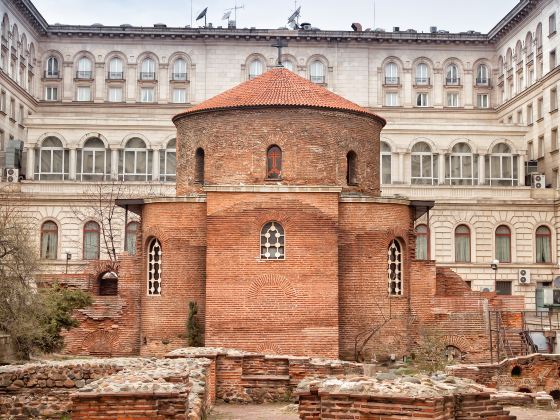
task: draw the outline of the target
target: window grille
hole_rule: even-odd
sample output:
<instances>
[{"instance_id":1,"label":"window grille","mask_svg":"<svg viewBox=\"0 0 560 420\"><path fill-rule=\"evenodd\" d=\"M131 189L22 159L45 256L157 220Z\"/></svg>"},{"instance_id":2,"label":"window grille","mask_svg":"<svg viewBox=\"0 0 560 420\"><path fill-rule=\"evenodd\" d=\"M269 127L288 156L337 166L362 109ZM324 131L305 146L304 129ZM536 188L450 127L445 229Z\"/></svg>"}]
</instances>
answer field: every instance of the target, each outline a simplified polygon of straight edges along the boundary
<instances>
[{"instance_id":1,"label":"window grille","mask_svg":"<svg viewBox=\"0 0 560 420\"><path fill-rule=\"evenodd\" d=\"M281 224L277 222L268 222L263 227L261 231L261 259L270 260L279 260L285 258L285 241L284 230Z\"/></svg>"},{"instance_id":2,"label":"window grille","mask_svg":"<svg viewBox=\"0 0 560 420\"><path fill-rule=\"evenodd\" d=\"M159 241L155 238L151 240L148 249L148 286L148 295L161 295L161 288L162 258L162 249Z\"/></svg>"},{"instance_id":3,"label":"window grille","mask_svg":"<svg viewBox=\"0 0 560 420\"><path fill-rule=\"evenodd\" d=\"M397 240L393 240L390 244L388 250L388 261L387 265L388 283L388 291L389 295L403 295L402 260L402 256L401 245Z\"/></svg>"}]
</instances>

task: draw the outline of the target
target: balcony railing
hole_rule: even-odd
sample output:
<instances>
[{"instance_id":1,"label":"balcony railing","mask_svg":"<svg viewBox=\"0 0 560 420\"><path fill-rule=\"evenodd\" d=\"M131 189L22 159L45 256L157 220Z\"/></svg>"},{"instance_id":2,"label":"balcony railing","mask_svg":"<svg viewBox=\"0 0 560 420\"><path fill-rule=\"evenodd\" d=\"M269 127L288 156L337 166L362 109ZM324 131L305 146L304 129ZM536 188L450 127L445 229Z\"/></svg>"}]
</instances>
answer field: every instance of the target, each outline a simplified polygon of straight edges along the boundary
<instances>
[{"instance_id":1,"label":"balcony railing","mask_svg":"<svg viewBox=\"0 0 560 420\"><path fill-rule=\"evenodd\" d=\"M310 81L317 84L324 84L325 82L325 76L320 76L314 75L316 76L311 75L313 76L310 76Z\"/></svg>"},{"instance_id":2,"label":"balcony railing","mask_svg":"<svg viewBox=\"0 0 560 420\"><path fill-rule=\"evenodd\" d=\"M446 85L449 86L460 86L461 84L461 79L457 77L453 78L453 77L451 78L447 77L446 80Z\"/></svg>"},{"instance_id":3,"label":"balcony railing","mask_svg":"<svg viewBox=\"0 0 560 420\"><path fill-rule=\"evenodd\" d=\"M140 80L155 80L155 72L140 72Z\"/></svg>"},{"instance_id":4,"label":"balcony railing","mask_svg":"<svg viewBox=\"0 0 560 420\"><path fill-rule=\"evenodd\" d=\"M47 79L58 79L60 78L60 74L57 70L56 72L50 71L44 71L44 78Z\"/></svg>"},{"instance_id":5,"label":"balcony railing","mask_svg":"<svg viewBox=\"0 0 560 420\"><path fill-rule=\"evenodd\" d=\"M400 78L398 77L387 77L386 75L384 83L386 85L399 85L400 83Z\"/></svg>"},{"instance_id":6,"label":"balcony railing","mask_svg":"<svg viewBox=\"0 0 560 420\"><path fill-rule=\"evenodd\" d=\"M187 73L172 73L172 80L175 81L187 81Z\"/></svg>"},{"instance_id":7,"label":"balcony railing","mask_svg":"<svg viewBox=\"0 0 560 420\"><path fill-rule=\"evenodd\" d=\"M430 78L426 77L416 77L415 80L415 84L418 85L428 85L428 87L431 83L431 82Z\"/></svg>"},{"instance_id":8,"label":"balcony railing","mask_svg":"<svg viewBox=\"0 0 560 420\"><path fill-rule=\"evenodd\" d=\"M88 79L88 80L93 78L93 72L91 71L77 71L76 74L76 79Z\"/></svg>"},{"instance_id":9,"label":"balcony railing","mask_svg":"<svg viewBox=\"0 0 560 420\"><path fill-rule=\"evenodd\" d=\"M120 71L122 72L108 72L107 78L111 80L124 80L124 72Z\"/></svg>"},{"instance_id":10,"label":"balcony railing","mask_svg":"<svg viewBox=\"0 0 560 420\"><path fill-rule=\"evenodd\" d=\"M476 78L476 86L490 86L490 78Z\"/></svg>"}]
</instances>

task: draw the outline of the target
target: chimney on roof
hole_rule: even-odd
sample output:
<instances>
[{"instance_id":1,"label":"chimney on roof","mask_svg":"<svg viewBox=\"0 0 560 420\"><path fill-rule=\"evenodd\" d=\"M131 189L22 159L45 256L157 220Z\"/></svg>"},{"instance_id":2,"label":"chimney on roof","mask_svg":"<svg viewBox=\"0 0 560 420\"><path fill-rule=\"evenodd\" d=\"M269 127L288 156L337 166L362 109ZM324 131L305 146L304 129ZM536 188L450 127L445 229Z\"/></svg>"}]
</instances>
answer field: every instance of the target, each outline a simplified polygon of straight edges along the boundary
<instances>
[{"instance_id":1,"label":"chimney on roof","mask_svg":"<svg viewBox=\"0 0 560 420\"><path fill-rule=\"evenodd\" d=\"M437 33L437 26L430 26L430 33Z\"/></svg>"},{"instance_id":2,"label":"chimney on roof","mask_svg":"<svg viewBox=\"0 0 560 420\"><path fill-rule=\"evenodd\" d=\"M356 32L362 32L362 25L360 23L356 22L354 23L352 23L351 28Z\"/></svg>"},{"instance_id":3,"label":"chimney on roof","mask_svg":"<svg viewBox=\"0 0 560 420\"><path fill-rule=\"evenodd\" d=\"M393 32L400 32L400 27L393 27Z\"/></svg>"}]
</instances>

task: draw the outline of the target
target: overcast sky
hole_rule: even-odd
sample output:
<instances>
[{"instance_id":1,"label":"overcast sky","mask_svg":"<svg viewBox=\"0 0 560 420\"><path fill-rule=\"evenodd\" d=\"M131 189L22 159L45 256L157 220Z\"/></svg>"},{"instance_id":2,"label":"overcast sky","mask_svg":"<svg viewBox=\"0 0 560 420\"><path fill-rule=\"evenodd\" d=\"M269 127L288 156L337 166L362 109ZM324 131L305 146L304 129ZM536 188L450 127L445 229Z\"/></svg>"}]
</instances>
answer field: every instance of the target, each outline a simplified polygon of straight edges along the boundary
<instances>
[{"instance_id":1,"label":"overcast sky","mask_svg":"<svg viewBox=\"0 0 560 420\"><path fill-rule=\"evenodd\" d=\"M375 26L389 30L395 26L400 26L401 30L411 28L426 32L433 26L453 32L465 31L471 29L486 33L515 6L518 0L477 0L461 1L439 0L375 0ZM78 24L88 25L94 23L101 23L105 25L117 25L125 23L141 26L151 26L155 23L164 23L170 26L184 26L191 23L191 0L32 0L35 5L49 23ZM363 28L374 27L374 0L298 0L297 4L301 7L301 22L310 22L314 26L327 30L350 30L351 22L362 22ZM243 9L238 10L238 27L276 28L285 25L288 17L294 10L294 0L237 0L237 5L244 5ZM235 0L192 0L193 20L204 7L208 6L208 21L216 25L223 25L222 17L225 11L235 5Z\"/></svg>"}]
</instances>

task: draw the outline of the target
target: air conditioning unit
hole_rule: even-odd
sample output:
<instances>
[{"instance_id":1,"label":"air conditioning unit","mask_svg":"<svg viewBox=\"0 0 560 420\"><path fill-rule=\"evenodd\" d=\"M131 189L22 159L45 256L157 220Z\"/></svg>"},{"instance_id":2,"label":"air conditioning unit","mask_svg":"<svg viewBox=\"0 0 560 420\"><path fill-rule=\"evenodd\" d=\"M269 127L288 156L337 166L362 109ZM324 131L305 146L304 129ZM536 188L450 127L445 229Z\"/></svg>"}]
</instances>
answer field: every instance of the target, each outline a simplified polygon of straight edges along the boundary
<instances>
[{"instance_id":1,"label":"air conditioning unit","mask_svg":"<svg viewBox=\"0 0 560 420\"><path fill-rule=\"evenodd\" d=\"M495 287L493 285L491 286L479 286L479 291L482 292L493 292L495 291Z\"/></svg>"},{"instance_id":2,"label":"air conditioning unit","mask_svg":"<svg viewBox=\"0 0 560 420\"><path fill-rule=\"evenodd\" d=\"M531 276L530 271L531 270L527 269L522 268L524 269L519 269L518 274L518 282L520 285L524 285L532 283L531 282Z\"/></svg>"},{"instance_id":3,"label":"air conditioning unit","mask_svg":"<svg viewBox=\"0 0 560 420\"><path fill-rule=\"evenodd\" d=\"M5 171L6 182L11 183L17 183L19 180L19 169L11 168L6 168Z\"/></svg>"},{"instance_id":4,"label":"air conditioning unit","mask_svg":"<svg viewBox=\"0 0 560 420\"><path fill-rule=\"evenodd\" d=\"M560 289L556 288L543 288L543 304L546 306L560 306Z\"/></svg>"},{"instance_id":5,"label":"air conditioning unit","mask_svg":"<svg viewBox=\"0 0 560 420\"><path fill-rule=\"evenodd\" d=\"M538 189L542 189L546 188L545 179L545 175L541 174L531 174L531 187L534 188Z\"/></svg>"}]
</instances>

